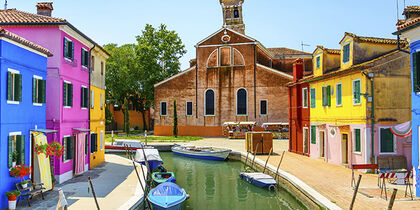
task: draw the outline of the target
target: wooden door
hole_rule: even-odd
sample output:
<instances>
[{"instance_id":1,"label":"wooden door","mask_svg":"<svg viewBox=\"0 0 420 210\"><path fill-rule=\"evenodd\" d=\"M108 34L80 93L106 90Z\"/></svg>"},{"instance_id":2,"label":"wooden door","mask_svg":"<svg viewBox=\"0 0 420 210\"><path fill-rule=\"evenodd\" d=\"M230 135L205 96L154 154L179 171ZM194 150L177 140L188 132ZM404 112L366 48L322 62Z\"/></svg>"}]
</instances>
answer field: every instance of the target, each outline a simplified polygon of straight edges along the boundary
<instances>
[{"instance_id":1,"label":"wooden door","mask_svg":"<svg viewBox=\"0 0 420 210\"><path fill-rule=\"evenodd\" d=\"M320 157L324 157L325 155L325 133L324 131L320 131L320 135L319 133L320 137Z\"/></svg>"},{"instance_id":2,"label":"wooden door","mask_svg":"<svg viewBox=\"0 0 420 210\"><path fill-rule=\"evenodd\" d=\"M348 162L348 134L342 134L342 145L341 143L342 151L342 163L347 164Z\"/></svg>"}]
</instances>

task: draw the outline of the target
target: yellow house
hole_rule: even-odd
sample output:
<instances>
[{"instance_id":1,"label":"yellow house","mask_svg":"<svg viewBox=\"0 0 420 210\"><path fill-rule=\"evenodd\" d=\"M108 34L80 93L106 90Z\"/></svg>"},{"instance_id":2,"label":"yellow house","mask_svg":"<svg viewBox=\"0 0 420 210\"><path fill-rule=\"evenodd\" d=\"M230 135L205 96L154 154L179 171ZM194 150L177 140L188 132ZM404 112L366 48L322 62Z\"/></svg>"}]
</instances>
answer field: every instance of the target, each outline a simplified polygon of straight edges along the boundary
<instances>
[{"instance_id":1,"label":"yellow house","mask_svg":"<svg viewBox=\"0 0 420 210\"><path fill-rule=\"evenodd\" d=\"M105 144L104 140L105 136L105 68L106 60L111 56L101 47L97 45L91 50L91 62L90 85L90 133L91 131L90 140L90 168L93 168L105 161Z\"/></svg>"},{"instance_id":2,"label":"yellow house","mask_svg":"<svg viewBox=\"0 0 420 210\"><path fill-rule=\"evenodd\" d=\"M302 79L300 82L309 83L310 107L310 127L303 130L310 136L308 144L311 158L322 158L327 162L339 165L365 164L395 156L406 158L407 166L411 165L411 140L393 136L389 128L397 124L410 121L410 56L397 49L397 40L371 37L362 37L346 32L340 43L340 49L327 49L318 45L313 54L313 75ZM407 45L402 40L402 45ZM374 132L370 132L373 126ZM394 99L398 96L398 100Z\"/></svg>"}]
</instances>

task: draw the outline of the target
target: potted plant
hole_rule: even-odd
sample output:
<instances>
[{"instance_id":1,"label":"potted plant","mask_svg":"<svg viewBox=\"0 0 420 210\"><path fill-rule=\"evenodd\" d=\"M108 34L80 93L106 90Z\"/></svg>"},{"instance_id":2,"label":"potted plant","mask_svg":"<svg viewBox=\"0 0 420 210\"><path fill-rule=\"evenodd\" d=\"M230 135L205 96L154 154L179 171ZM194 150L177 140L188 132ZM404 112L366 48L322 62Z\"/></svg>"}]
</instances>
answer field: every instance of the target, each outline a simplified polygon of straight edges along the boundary
<instances>
[{"instance_id":1,"label":"potted plant","mask_svg":"<svg viewBox=\"0 0 420 210\"><path fill-rule=\"evenodd\" d=\"M16 190L11 191L5 193L5 194L8 198L8 203L9 209L16 209L16 205L17 197L21 195L21 192Z\"/></svg>"},{"instance_id":2,"label":"potted plant","mask_svg":"<svg viewBox=\"0 0 420 210\"><path fill-rule=\"evenodd\" d=\"M13 177L19 178L23 179L25 176L29 176L31 174L32 170L33 169L29 166L27 166L23 164L22 165L18 165L10 169L10 175Z\"/></svg>"},{"instance_id":3,"label":"potted plant","mask_svg":"<svg viewBox=\"0 0 420 210\"><path fill-rule=\"evenodd\" d=\"M28 186L29 181L27 180L25 180L20 183L20 184L22 187L23 188L27 188Z\"/></svg>"},{"instance_id":4,"label":"potted plant","mask_svg":"<svg viewBox=\"0 0 420 210\"><path fill-rule=\"evenodd\" d=\"M12 154L12 167L15 167L16 165L16 164L19 154L17 151L14 151Z\"/></svg>"}]
</instances>

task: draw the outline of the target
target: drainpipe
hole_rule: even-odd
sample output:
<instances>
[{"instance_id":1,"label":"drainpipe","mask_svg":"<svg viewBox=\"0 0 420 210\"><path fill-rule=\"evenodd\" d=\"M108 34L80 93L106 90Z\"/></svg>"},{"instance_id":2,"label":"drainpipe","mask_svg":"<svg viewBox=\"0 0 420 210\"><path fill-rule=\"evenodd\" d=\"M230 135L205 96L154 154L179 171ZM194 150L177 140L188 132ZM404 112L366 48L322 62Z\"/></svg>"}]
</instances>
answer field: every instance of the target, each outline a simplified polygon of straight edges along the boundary
<instances>
[{"instance_id":1,"label":"drainpipe","mask_svg":"<svg viewBox=\"0 0 420 210\"><path fill-rule=\"evenodd\" d=\"M96 47L96 44L94 44L92 48L89 49L89 59L88 61L89 65L88 70L89 68L89 78L88 93L90 97L88 97L89 99L88 105L89 103L88 110L88 128L89 130L91 129L90 125L91 113L91 84L90 86L91 80L91 75L92 69L91 62L92 62L91 58L91 54L92 50ZM88 154L87 154L89 157L88 159L89 167L91 166L90 164L90 154L91 154L90 150L90 146L89 144L88 150ZM88 139L90 139L90 131L88 133ZM91 141L88 141L88 145L90 142Z\"/></svg>"},{"instance_id":2,"label":"drainpipe","mask_svg":"<svg viewBox=\"0 0 420 210\"><path fill-rule=\"evenodd\" d=\"M375 158L374 151L374 127L375 123L374 116L374 94L373 87L374 89L373 77L367 77L370 79L371 87L371 94L372 100L371 105L372 103L371 112L371 157L374 158L375 164L377 164L377 159Z\"/></svg>"},{"instance_id":3,"label":"drainpipe","mask_svg":"<svg viewBox=\"0 0 420 210\"><path fill-rule=\"evenodd\" d=\"M397 49L402 52L404 52L408 54L410 54L410 52L406 50L401 49L400 44L400 35L397 35Z\"/></svg>"}]
</instances>

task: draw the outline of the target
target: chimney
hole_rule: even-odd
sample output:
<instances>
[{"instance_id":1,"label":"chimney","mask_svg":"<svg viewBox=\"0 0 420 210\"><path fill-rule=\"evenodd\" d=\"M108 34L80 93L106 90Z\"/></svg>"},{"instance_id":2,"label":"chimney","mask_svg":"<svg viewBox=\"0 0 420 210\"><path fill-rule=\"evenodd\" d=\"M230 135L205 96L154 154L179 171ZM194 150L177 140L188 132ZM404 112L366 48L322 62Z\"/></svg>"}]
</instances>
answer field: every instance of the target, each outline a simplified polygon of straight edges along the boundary
<instances>
[{"instance_id":1,"label":"chimney","mask_svg":"<svg viewBox=\"0 0 420 210\"><path fill-rule=\"evenodd\" d=\"M303 78L303 60L299 58L300 59L296 59L293 63L293 82L297 82L299 80Z\"/></svg>"},{"instance_id":2,"label":"chimney","mask_svg":"<svg viewBox=\"0 0 420 210\"><path fill-rule=\"evenodd\" d=\"M36 6L37 8L37 14L39 15L48 16L52 17L51 16L53 9L53 2L39 2L39 4L38 2Z\"/></svg>"}]
</instances>

